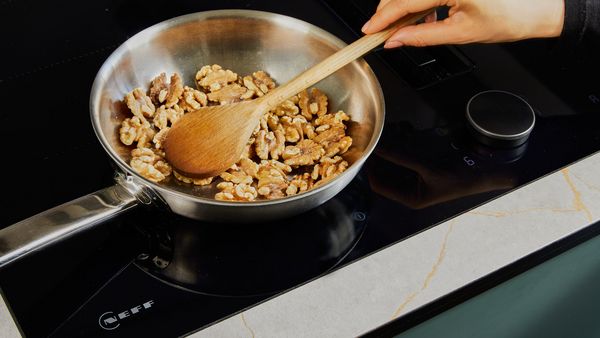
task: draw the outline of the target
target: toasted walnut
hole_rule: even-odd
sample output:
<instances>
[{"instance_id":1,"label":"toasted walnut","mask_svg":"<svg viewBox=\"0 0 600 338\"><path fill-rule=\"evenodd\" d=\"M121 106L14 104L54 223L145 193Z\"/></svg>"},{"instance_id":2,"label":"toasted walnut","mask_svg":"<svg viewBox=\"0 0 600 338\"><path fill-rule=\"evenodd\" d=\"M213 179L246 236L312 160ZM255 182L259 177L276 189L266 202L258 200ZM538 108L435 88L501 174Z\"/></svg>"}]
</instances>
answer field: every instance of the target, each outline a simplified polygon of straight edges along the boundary
<instances>
[{"instance_id":1,"label":"toasted walnut","mask_svg":"<svg viewBox=\"0 0 600 338\"><path fill-rule=\"evenodd\" d=\"M282 162L275 160L262 160L260 164L259 163L258 171L263 170L269 170L273 169L278 170L281 176L285 176L292 171L292 167Z\"/></svg>"},{"instance_id":2,"label":"toasted walnut","mask_svg":"<svg viewBox=\"0 0 600 338\"><path fill-rule=\"evenodd\" d=\"M266 113L268 114L264 114L262 119L261 120L261 128L265 129L276 130L280 128L280 124L279 117L270 113ZM266 129L264 126L265 122L266 124Z\"/></svg>"},{"instance_id":3,"label":"toasted walnut","mask_svg":"<svg viewBox=\"0 0 600 338\"><path fill-rule=\"evenodd\" d=\"M332 157L334 158L324 156L321 160L320 163L314 166L311 174L311 178L316 181L320 178L323 180L327 180L332 178L338 175L347 169L349 163L341 158L343 157L338 156Z\"/></svg>"},{"instance_id":4,"label":"toasted walnut","mask_svg":"<svg viewBox=\"0 0 600 338\"><path fill-rule=\"evenodd\" d=\"M238 75L230 70L224 70L221 66L217 65L213 65L211 66L204 66L197 72L196 77L197 84L199 88L203 88L212 92L219 90L225 86L236 81L238 77Z\"/></svg>"},{"instance_id":5,"label":"toasted walnut","mask_svg":"<svg viewBox=\"0 0 600 338\"><path fill-rule=\"evenodd\" d=\"M286 116L282 116L279 120L284 129L286 141L291 143L295 143L304 138L304 130L305 130L304 126L310 125L305 117L299 115L294 117Z\"/></svg>"},{"instance_id":6,"label":"toasted walnut","mask_svg":"<svg viewBox=\"0 0 600 338\"><path fill-rule=\"evenodd\" d=\"M245 98L260 97L268 92L275 87L275 83L271 77L267 73L263 71L253 72L252 76L245 76L243 79L243 83L245 87L249 90L250 94L246 94Z\"/></svg>"},{"instance_id":7,"label":"toasted walnut","mask_svg":"<svg viewBox=\"0 0 600 338\"><path fill-rule=\"evenodd\" d=\"M208 99L213 102L217 102L222 105L227 104L238 102L242 100L242 96L247 92L246 88L236 83L225 86L218 90L212 92L208 94Z\"/></svg>"},{"instance_id":8,"label":"toasted walnut","mask_svg":"<svg viewBox=\"0 0 600 338\"><path fill-rule=\"evenodd\" d=\"M242 157L237 164L238 167L249 176L253 177L257 177L257 173L259 168L259 164L246 157Z\"/></svg>"},{"instance_id":9,"label":"toasted walnut","mask_svg":"<svg viewBox=\"0 0 600 338\"><path fill-rule=\"evenodd\" d=\"M332 143L338 141L345 136L345 131L344 127L337 126L333 126L315 136L313 139L316 142L324 146L327 146Z\"/></svg>"},{"instance_id":10,"label":"toasted walnut","mask_svg":"<svg viewBox=\"0 0 600 338\"><path fill-rule=\"evenodd\" d=\"M305 137L309 139L315 139L313 138L317 135L314 126L311 124L306 124L302 125L302 130Z\"/></svg>"},{"instance_id":11,"label":"toasted walnut","mask_svg":"<svg viewBox=\"0 0 600 338\"><path fill-rule=\"evenodd\" d=\"M131 167L142 176L154 182L159 182L163 180L172 173L172 167L165 161L163 157L157 154L151 148L136 148L131 153L132 157L130 163Z\"/></svg>"},{"instance_id":12,"label":"toasted walnut","mask_svg":"<svg viewBox=\"0 0 600 338\"><path fill-rule=\"evenodd\" d=\"M142 120L145 120L144 117L152 117L155 112L155 107L150 97L147 96L141 88L136 88L131 92L127 93L125 97L125 102L126 104L133 114L133 115L138 117Z\"/></svg>"},{"instance_id":13,"label":"toasted walnut","mask_svg":"<svg viewBox=\"0 0 600 338\"><path fill-rule=\"evenodd\" d=\"M305 90L298 94L299 100L298 105L300 106L302 115L308 120L312 119L313 115L321 116L327 113L328 100L326 95L316 88L312 88L309 95L308 91Z\"/></svg>"},{"instance_id":14,"label":"toasted walnut","mask_svg":"<svg viewBox=\"0 0 600 338\"><path fill-rule=\"evenodd\" d=\"M283 130L285 130L285 138L287 142L295 143L299 141L301 139L301 135L298 129L293 127L287 127Z\"/></svg>"},{"instance_id":15,"label":"toasted walnut","mask_svg":"<svg viewBox=\"0 0 600 338\"><path fill-rule=\"evenodd\" d=\"M314 183L310 173L305 173L301 175L295 175L290 182L288 187L286 190L286 195L291 196L311 189Z\"/></svg>"},{"instance_id":16,"label":"toasted walnut","mask_svg":"<svg viewBox=\"0 0 600 338\"><path fill-rule=\"evenodd\" d=\"M295 103L293 99L288 99L282 103L274 109L272 111L275 115L280 117L283 116L288 116L292 117L297 115L300 111L298 107ZM297 102L297 96L295 96L296 100Z\"/></svg>"},{"instance_id":17,"label":"toasted walnut","mask_svg":"<svg viewBox=\"0 0 600 338\"><path fill-rule=\"evenodd\" d=\"M284 163L291 166L311 165L318 161L325 152L325 151L321 145L309 139L306 139L299 142L294 146L286 146L286 147L283 153Z\"/></svg>"},{"instance_id":18,"label":"toasted walnut","mask_svg":"<svg viewBox=\"0 0 600 338\"><path fill-rule=\"evenodd\" d=\"M317 126L340 126L344 128L345 128L344 124L343 123L344 121L348 121L350 118L346 113L341 110L334 114L327 114L320 116L316 119L315 118L314 124Z\"/></svg>"},{"instance_id":19,"label":"toasted walnut","mask_svg":"<svg viewBox=\"0 0 600 338\"><path fill-rule=\"evenodd\" d=\"M169 88L167 84L166 73L163 72L152 80L149 91L149 96L155 105L159 105L165 101L168 93L168 88Z\"/></svg>"},{"instance_id":20,"label":"toasted walnut","mask_svg":"<svg viewBox=\"0 0 600 338\"><path fill-rule=\"evenodd\" d=\"M213 180L213 177L210 177L202 179L197 179L191 178L184 176L177 172L177 171L173 170L173 173L176 179L185 183L190 183L195 185L202 186L210 184Z\"/></svg>"},{"instance_id":21,"label":"toasted walnut","mask_svg":"<svg viewBox=\"0 0 600 338\"><path fill-rule=\"evenodd\" d=\"M154 143L156 149L161 149L166 138L167 134L170 129L169 127L165 127L157 133L155 135L153 139L153 143Z\"/></svg>"},{"instance_id":22,"label":"toasted walnut","mask_svg":"<svg viewBox=\"0 0 600 338\"><path fill-rule=\"evenodd\" d=\"M258 194L266 198L271 199L280 198L285 196L285 191L288 186L286 174L281 170L277 168L271 163L266 163L260 166L257 175L258 180L257 187Z\"/></svg>"},{"instance_id":23,"label":"toasted walnut","mask_svg":"<svg viewBox=\"0 0 600 338\"><path fill-rule=\"evenodd\" d=\"M121 142L126 145L131 145L136 141L138 147L146 147L153 138L155 134L154 130L150 126L147 121L141 121L138 116L134 116L134 117L123 120L119 131L120 137Z\"/></svg>"},{"instance_id":24,"label":"toasted walnut","mask_svg":"<svg viewBox=\"0 0 600 338\"><path fill-rule=\"evenodd\" d=\"M256 137L255 145L255 149L256 153L259 158L264 160L269 159L269 154L272 159L277 160L283 152L285 148L285 135L283 129L278 129L273 132L272 131L260 130Z\"/></svg>"},{"instance_id":25,"label":"toasted walnut","mask_svg":"<svg viewBox=\"0 0 600 338\"><path fill-rule=\"evenodd\" d=\"M222 191L215 195L216 200L237 201L252 201L256 199L258 195L256 188L244 183L238 184L234 184L230 182L221 182L216 187Z\"/></svg>"},{"instance_id":26,"label":"toasted walnut","mask_svg":"<svg viewBox=\"0 0 600 338\"><path fill-rule=\"evenodd\" d=\"M183 85L181 77L176 73L173 74L170 79L170 84L167 84L166 77L166 73L162 73L152 80L149 92L149 96L154 104L159 105L163 104L167 107L171 107L179 102L179 98L183 92Z\"/></svg>"},{"instance_id":27,"label":"toasted walnut","mask_svg":"<svg viewBox=\"0 0 600 338\"><path fill-rule=\"evenodd\" d=\"M232 167L225 172L221 173L220 176L224 181L231 182L237 184L241 183L248 184L253 184L253 179L252 175L250 175L236 164L235 163Z\"/></svg>"},{"instance_id":28,"label":"toasted walnut","mask_svg":"<svg viewBox=\"0 0 600 338\"><path fill-rule=\"evenodd\" d=\"M331 157L336 155L338 154L342 154L346 152L352 144L352 138L348 136L345 136L338 141L329 143L325 148L325 156Z\"/></svg>"},{"instance_id":29,"label":"toasted walnut","mask_svg":"<svg viewBox=\"0 0 600 338\"><path fill-rule=\"evenodd\" d=\"M157 110L153 121L155 126L162 130L168 126L170 121L171 125L179 120L183 116L184 112L177 104L172 107L168 109L165 105L161 105Z\"/></svg>"},{"instance_id":30,"label":"toasted walnut","mask_svg":"<svg viewBox=\"0 0 600 338\"><path fill-rule=\"evenodd\" d=\"M165 100L165 105L168 107L173 107L178 101L183 92L183 83L181 78L176 72L171 76L169 89L166 95Z\"/></svg>"},{"instance_id":31,"label":"toasted walnut","mask_svg":"<svg viewBox=\"0 0 600 338\"><path fill-rule=\"evenodd\" d=\"M183 110L183 111L188 112L194 111L208 105L208 100L207 95L203 92L192 88L187 86L185 86L183 90L182 98L179 102L179 104Z\"/></svg>"}]
</instances>

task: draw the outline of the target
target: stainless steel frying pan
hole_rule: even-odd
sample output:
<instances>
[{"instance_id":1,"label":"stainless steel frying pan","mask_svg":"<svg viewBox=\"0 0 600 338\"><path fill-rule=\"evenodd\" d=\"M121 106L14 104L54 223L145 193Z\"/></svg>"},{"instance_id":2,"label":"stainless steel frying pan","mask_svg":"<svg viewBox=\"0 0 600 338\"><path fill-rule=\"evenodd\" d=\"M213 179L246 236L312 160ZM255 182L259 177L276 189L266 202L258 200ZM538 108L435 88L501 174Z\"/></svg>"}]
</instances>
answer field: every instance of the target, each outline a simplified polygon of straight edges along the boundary
<instances>
[{"instance_id":1,"label":"stainless steel frying pan","mask_svg":"<svg viewBox=\"0 0 600 338\"><path fill-rule=\"evenodd\" d=\"M152 78L161 72L181 74L185 83L192 83L196 71L203 65L216 63L244 75L257 70L264 70L280 83L286 82L299 73L344 47L345 43L329 33L308 23L286 16L264 12L244 10L220 10L195 13L174 18L145 29L128 40L112 53L98 72L92 88L90 102L91 120L99 141L119 168L115 185L59 206L0 230L0 266L56 241L100 223L140 203L153 203L167 206L172 212L195 219L225 222L254 222L295 215L317 206L332 198L352 180L376 145L382 131L384 118L384 102L382 92L376 77L364 60L355 61L316 85L330 97L330 110L342 109L350 114L352 122L347 132L354 140L353 145L344 157L351 164L348 170L327 184L298 195L276 200L240 203L214 200L215 184L204 187L191 186L173 179L159 184L146 180L128 166L130 149L119 141L118 130L121 120L130 115L122 101L124 94L136 87L146 87Z\"/></svg>"}]
</instances>

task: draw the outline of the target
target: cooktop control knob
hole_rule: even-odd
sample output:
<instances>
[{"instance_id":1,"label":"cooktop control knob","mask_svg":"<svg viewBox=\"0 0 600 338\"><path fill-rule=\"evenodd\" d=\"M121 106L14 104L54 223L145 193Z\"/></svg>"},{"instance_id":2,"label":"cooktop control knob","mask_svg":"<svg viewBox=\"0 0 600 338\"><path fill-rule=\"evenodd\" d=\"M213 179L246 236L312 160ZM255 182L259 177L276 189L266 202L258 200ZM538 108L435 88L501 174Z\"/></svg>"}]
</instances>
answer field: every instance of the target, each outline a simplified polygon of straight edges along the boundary
<instances>
[{"instance_id":1,"label":"cooktop control knob","mask_svg":"<svg viewBox=\"0 0 600 338\"><path fill-rule=\"evenodd\" d=\"M510 92L497 90L489 90L477 94L470 99L467 105L466 112L466 117L472 133L478 141L484 144L495 147L516 147L526 142L535 124L535 114L533 108L523 98Z\"/></svg>"}]
</instances>

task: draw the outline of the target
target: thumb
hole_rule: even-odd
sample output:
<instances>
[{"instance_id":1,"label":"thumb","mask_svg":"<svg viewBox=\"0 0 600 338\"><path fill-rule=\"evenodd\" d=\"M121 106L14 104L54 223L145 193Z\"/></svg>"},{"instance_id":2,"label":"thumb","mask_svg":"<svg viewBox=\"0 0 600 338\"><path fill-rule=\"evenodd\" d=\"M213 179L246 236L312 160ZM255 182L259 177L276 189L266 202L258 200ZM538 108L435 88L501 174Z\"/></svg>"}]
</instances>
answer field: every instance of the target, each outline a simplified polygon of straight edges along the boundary
<instances>
[{"instance_id":1,"label":"thumb","mask_svg":"<svg viewBox=\"0 0 600 338\"><path fill-rule=\"evenodd\" d=\"M385 48L393 48L405 45L421 47L445 44L459 44L468 42L465 38L465 33L456 23L452 23L445 20L443 21L438 21L409 26L400 29L391 36L384 45Z\"/></svg>"}]
</instances>

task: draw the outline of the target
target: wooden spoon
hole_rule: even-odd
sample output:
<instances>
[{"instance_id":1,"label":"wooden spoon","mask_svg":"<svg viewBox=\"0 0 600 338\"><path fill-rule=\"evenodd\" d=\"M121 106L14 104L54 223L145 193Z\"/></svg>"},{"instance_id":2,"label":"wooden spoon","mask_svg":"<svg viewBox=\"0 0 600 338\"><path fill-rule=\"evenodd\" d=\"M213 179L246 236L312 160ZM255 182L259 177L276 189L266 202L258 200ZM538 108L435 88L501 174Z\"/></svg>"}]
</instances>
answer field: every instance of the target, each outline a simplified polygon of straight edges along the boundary
<instances>
[{"instance_id":1,"label":"wooden spoon","mask_svg":"<svg viewBox=\"0 0 600 338\"><path fill-rule=\"evenodd\" d=\"M224 105L205 107L193 112L186 114L174 124L170 130L164 143L166 158L177 171L186 176L200 178L215 176L225 171L238 161L253 131L264 113L274 108L287 99L316 83L351 62L359 58L384 42L399 28L413 24L434 11L432 10L407 15L386 30L365 36L335 53L316 65L302 73L287 83L254 100Z\"/></svg>"}]
</instances>

